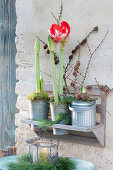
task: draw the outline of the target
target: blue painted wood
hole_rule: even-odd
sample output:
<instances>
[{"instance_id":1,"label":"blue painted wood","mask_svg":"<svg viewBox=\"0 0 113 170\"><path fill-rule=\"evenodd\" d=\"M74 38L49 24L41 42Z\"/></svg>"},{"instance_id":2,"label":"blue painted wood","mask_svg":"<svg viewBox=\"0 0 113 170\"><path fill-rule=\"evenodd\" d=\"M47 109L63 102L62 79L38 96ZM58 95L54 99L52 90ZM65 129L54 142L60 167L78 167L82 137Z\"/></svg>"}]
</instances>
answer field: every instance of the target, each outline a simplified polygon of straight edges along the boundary
<instances>
[{"instance_id":1,"label":"blue painted wood","mask_svg":"<svg viewBox=\"0 0 113 170\"><path fill-rule=\"evenodd\" d=\"M15 131L14 118L16 111L16 99L15 88L16 80L15 75L16 71L15 56L16 52L15 41L15 35L16 19L15 4L15 0L0 0L0 148L4 149L5 148L8 146L14 145L14 137Z\"/></svg>"}]
</instances>

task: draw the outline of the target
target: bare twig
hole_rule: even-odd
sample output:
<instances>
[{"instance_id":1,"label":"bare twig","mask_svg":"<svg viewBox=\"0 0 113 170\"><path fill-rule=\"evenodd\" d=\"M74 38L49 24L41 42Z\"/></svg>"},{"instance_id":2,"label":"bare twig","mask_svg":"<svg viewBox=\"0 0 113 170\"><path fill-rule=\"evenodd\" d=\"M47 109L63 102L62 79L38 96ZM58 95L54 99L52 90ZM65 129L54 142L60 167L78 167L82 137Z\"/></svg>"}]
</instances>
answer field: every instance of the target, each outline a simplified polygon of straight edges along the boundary
<instances>
[{"instance_id":1,"label":"bare twig","mask_svg":"<svg viewBox=\"0 0 113 170\"><path fill-rule=\"evenodd\" d=\"M43 45L47 44L41 39L37 36L36 36Z\"/></svg>"},{"instance_id":2,"label":"bare twig","mask_svg":"<svg viewBox=\"0 0 113 170\"><path fill-rule=\"evenodd\" d=\"M86 69L83 80L82 81L82 86L83 86L87 76L88 71L91 61L92 58L95 53L101 45L105 39L109 31L110 30L108 30L105 35L104 37L99 44L92 53L90 49L90 48L87 42L87 46L90 54L90 56Z\"/></svg>"},{"instance_id":3,"label":"bare twig","mask_svg":"<svg viewBox=\"0 0 113 170\"><path fill-rule=\"evenodd\" d=\"M60 22L60 21L62 17L63 11L63 1L61 0L61 3L59 15L58 20L52 11L51 13L52 15L56 21L59 26Z\"/></svg>"},{"instance_id":4,"label":"bare twig","mask_svg":"<svg viewBox=\"0 0 113 170\"><path fill-rule=\"evenodd\" d=\"M63 11L63 1L61 0L61 4L60 11L58 19L59 23L62 17Z\"/></svg>"},{"instance_id":5,"label":"bare twig","mask_svg":"<svg viewBox=\"0 0 113 170\"><path fill-rule=\"evenodd\" d=\"M104 37L96 48L93 52L92 55L94 54L101 45L105 39L108 34L109 30L108 30L105 35Z\"/></svg>"},{"instance_id":6,"label":"bare twig","mask_svg":"<svg viewBox=\"0 0 113 170\"><path fill-rule=\"evenodd\" d=\"M56 21L59 26L59 21L53 13L52 11L51 13L52 15Z\"/></svg>"},{"instance_id":7,"label":"bare twig","mask_svg":"<svg viewBox=\"0 0 113 170\"><path fill-rule=\"evenodd\" d=\"M96 77L94 78L96 83L97 83L97 86L99 86L99 82L97 81Z\"/></svg>"},{"instance_id":8,"label":"bare twig","mask_svg":"<svg viewBox=\"0 0 113 170\"><path fill-rule=\"evenodd\" d=\"M51 78L52 78L52 75L49 74L42 71L39 71L42 73L46 75Z\"/></svg>"},{"instance_id":9,"label":"bare twig","mask_svg":"<svg viewBox=\"0 0 113 170\"><path fill-rule=\"evenodd\" d=\"M87 41L87 40L89 37L93 32L97 32L98 31L98 27L97 26L93 28L81 42L78 41L78 43L73 51L72 49L73 52L74 50L73 54L70 54L74 56L78 50L81 50L80 49ZM68 67L69 67L71 62L73 58L71 60L70 58L66 66L64 71L65 71L66 74ZM80 59L80 55L79 54L78 59ZM80 52L81 51L79 51L79 52Z\"/></svg>"},{"instance_id":10,"label":"bare twig","mask_svg":"<svg viewBox=\"0 0 113 170\"><path fill-rule=\"evenodd\" d=\"M74 81L72 79L68 77L67 79L71 81ZM81 86L83 85L77 82L78 85Z\"/></svg>"}]
</instances>

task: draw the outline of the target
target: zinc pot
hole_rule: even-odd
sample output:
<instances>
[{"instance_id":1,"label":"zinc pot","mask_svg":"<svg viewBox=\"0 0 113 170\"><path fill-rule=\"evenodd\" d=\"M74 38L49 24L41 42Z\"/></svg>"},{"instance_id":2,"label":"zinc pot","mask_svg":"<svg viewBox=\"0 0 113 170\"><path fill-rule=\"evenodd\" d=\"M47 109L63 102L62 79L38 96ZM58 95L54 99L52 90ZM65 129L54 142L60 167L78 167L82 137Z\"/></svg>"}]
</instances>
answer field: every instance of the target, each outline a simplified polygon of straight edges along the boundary
<instances>
[{"instance_id":1,"label":"zinc pot","mask_svg":"<svg viewBox=\"0 0 113 170\"><path fill-rule=\"evenodd\" d=\"M48 119L49 107L49 102L45 100L41 100L37 101L38 100L34 101L29 101L29 107L30 119L40 119L47 120ZM35 124L33 127L33 130L38 130L38 128Z\"/></svg>"},{"instance_id":2,"label":"zinc pot","mask_svg":"<svg viewBox=\"0 0 113 170\"><path fill-rule=\"evenodd\" d=\"M94 101L88 102L90 101L81 101L77 100L79 101L74 101L70 104L69 108L72 112L72 126L81 127L88 127L95 126L96 124L96 102Z\"/></svg>"},{"instance_id":3,"label":"zinc pot","mask_svg":"<svg viewBox=\"0 0 113 170\"><path fill-rule=\"evenodd\" d=\"M60 114L63 113L67 114L70 113L68 104L60 103L50 103L51 117L53 122L54 120L55 122L55 117ZM53 134L56 135L65 135L70 133L66 130L58 129L59 128L55 129L57 128L53 128ZM62 122L61 120L60 124L64 124L63 120Z\"/></svg>"}]
</instances>

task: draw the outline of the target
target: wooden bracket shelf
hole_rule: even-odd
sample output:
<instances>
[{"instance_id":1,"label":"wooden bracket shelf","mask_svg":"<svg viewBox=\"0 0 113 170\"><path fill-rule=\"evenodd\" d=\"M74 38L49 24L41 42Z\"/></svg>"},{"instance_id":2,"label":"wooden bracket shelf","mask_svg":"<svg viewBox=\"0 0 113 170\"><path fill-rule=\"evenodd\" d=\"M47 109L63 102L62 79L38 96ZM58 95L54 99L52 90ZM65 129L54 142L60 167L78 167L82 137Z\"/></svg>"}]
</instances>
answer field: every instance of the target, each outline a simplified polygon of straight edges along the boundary
<instances>
[{"instance_id":1,"label":"wooden bracket shelf","mask_svg":"<svg viewBox=\"0 0 113 170\"><path fill-rule=\"evenodd\" d=\"M100 146L104 147L104 139L103 141L104 137L103 139L104 131L104 126L105 125L101 124L88 128L77 127L68 125L56 124L52 125L51 128L53 128L62 129L70 131L83 132L87 132L85 133L92 132L94 134L100 144ZM29 119L24 119L20 121L22 122L21 123L32 125L37 125L37 126L41 124L42 123L38 121L34 121ZM99 131L99 135L98 133Z\"/></svg>"},{"instance_id":2,"label":"wooden bracket shelf","mask_svg":"<svg viewBox=\"0 0 113 170\"><path fill-rule=\"evenodd\" d=\"M88 90L87 93L92 96L99 97L101 99L101 103L96 105L96 110L100 115L100 122L95 126L87 128L77 127L68 125L56 124L50 127L54 128L68 130L70 135L72 131L73 132L78 132L89 133L91 132L95 138L95 139L91 137L76 136L75 142L85 144L92 145L96 146L105 147L106 129L106 96L107 96L105 92L103 91L101 91L97 88L92 88L92 90ZM37 125L41 124L41 122L35 121L29 119L25 119L20 121L23 123L33 125ZM52 85L44 85L44 90L49 91L47 92L52 92L53 90ZM74 94L74 89L71 87L69 87L70 93L73 94ZM79 92L80 88L81 87L77 87L76 92L77 93ZM97 142L98 140L98 144Z\"/></svg>"}]
</instances>

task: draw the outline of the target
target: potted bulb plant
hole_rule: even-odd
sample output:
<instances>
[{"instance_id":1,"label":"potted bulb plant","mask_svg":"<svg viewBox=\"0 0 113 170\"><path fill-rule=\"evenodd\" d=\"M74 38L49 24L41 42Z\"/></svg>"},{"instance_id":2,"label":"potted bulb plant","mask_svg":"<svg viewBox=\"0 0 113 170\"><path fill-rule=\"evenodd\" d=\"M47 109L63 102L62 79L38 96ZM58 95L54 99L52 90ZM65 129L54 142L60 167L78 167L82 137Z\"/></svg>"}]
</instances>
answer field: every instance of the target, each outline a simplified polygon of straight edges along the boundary
<instances>
[{"instance_id":1,"label":"potted bulb plant","mask_svg":"<svg viewBox=\"0 0 113 170\"><path fill-rule=\"evenodd\" d=\"M68 114L70 112L69 109L68 105L65 101L64 103L63 90L63 73L64 55L64 49L67 42L69 38L70 31L70 27L67 22L63 21L62 23L61 21L61 26L57 25L58 24L53 24L50 29L49 32L48 43L50 54L51 63L52 75L53 84L54 96L54 102L51 102L50 105L52 121L56 121L55 120L58 115L63 113ZM56 73L55 68L54 57L55 43L58 43L60 46L60 55L59 72L59 78L58 85L57 87ZM68 131L66 130L62 130L53 128L53 134L56 135L61 135L68 134ZM64 123L64 121L59 122L62 123Z\"/></svg>"},{"instance_id":2,"label":"potted bulb plant","mask_svg":"<svg viewBox=\"0 0 113 170\"><path fill-rule=\"evenodd\" d=\"M41 75L40 77L40 68L39 57L40 45L37 37L36 39L35 46L36 62L36 92L34 92L28 96L27 97L28 101L29 99L29 107L30 119L36 120L41 119L46 120L48 119L49 107L49 101L48 103L49 98L48 94L43 89L43 79ZM34 126L34 130L38 129L37 128L37 126Z\"/></svg>"}]
</instances>

